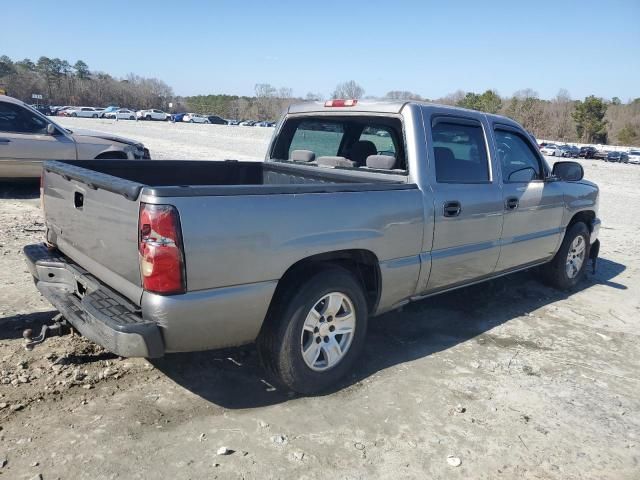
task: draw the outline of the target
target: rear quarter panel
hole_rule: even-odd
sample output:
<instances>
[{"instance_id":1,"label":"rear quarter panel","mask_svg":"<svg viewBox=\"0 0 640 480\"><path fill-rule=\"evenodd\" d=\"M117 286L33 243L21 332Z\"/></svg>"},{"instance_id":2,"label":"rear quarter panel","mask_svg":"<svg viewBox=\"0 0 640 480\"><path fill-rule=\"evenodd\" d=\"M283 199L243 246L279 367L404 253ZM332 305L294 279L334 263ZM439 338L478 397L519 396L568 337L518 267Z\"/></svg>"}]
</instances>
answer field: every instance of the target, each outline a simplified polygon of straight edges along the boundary
<instances>
[{"instance_id":1,"label":"rear quarter panel","mask_svg":"<svg viewBox=\"0 0 640 480\"><path fill-rule=\"evenodd\" d=\"M411 279L404 279L405 288L412 291L402 293L405 297L413 293L420 267L419 254L422 242L423 227L422 194L417 188L403 190L325 193L230 196L206 197L152 198L142 200L175 205L179 210L184 243L188 291L195 291L281 279L288 268L298 261L315 254L348 249L364 249L373 252L380 262L383 277L388 269L390 278L401 272L408 273ZM383 291L392 292L393 285L383 286Z\"/></svg>"}]
</instances>

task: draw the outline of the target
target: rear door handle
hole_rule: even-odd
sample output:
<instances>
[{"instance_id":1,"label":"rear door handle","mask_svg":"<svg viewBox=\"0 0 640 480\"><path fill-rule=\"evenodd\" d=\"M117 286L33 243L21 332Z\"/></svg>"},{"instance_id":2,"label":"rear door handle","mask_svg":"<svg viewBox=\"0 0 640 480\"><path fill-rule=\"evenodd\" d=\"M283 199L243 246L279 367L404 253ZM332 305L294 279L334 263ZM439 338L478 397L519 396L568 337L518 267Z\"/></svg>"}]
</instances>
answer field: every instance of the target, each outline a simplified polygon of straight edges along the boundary
<instances>
[{"instance_id":1,"label":"rear door handle","mask_svg":"<svg viewBox=\"0 0 640 480\"><path fill-rule=\"evenodd\" d=\"M461 203L458 201L448 201L443 204L443 215L446 217L456 217L460 215L461 211Z\"/></svg>"},{"instance_id":2,"label":"rear door handle","mask_svg":"<svg viewBox=\"0 0 640 480\"><path fill-rule=\"evenodd\" d=\"M505 208L508 210L514 210L518 208L519 204L519 199L516 197L510 197L506 199L505 204Z\"/></svg>"}]
</instances>

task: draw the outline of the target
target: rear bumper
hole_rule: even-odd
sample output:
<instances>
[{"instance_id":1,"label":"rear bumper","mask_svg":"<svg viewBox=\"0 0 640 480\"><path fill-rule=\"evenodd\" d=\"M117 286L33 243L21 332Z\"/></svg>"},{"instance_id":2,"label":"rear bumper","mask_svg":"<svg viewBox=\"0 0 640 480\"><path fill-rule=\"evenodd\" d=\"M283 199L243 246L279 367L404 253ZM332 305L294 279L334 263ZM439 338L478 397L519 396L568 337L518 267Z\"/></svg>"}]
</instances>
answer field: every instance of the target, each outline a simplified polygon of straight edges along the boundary
<instances>
[{"instance_id":1,"label":"rear bumper","mask_svg":"<svg viewBox=\"0 0 640 480\"><path fill-rule=\"evenodd\" d=\"M50 250L43 244L27 245L23 250L31 273L38 289L66 318L82 335L112 352L125 357L142 357L153 358L163 356L165 349L162 334L157 323L143 319L137 307L100 282L80 267L72 263L56 250Z\"/></svg>"}]
</instances>

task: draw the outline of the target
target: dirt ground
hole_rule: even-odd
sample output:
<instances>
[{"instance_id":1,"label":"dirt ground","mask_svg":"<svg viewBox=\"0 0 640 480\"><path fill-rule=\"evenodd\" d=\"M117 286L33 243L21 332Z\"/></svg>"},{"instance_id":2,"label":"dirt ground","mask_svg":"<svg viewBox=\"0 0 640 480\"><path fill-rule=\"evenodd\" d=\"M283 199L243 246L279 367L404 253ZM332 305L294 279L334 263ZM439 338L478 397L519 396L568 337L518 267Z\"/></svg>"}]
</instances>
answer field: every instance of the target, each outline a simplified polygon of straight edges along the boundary
<instances>
[{"instance_id":1,"label":"dirt ground","mask_svg":"<svg viewBox=\"0 0 640 480\"><path fill-rule=\"evenodd\" d=\"M36 185L0 185L0 479L145 479L149 478L310 479L430 478L439 479L640 479L640 345L637 326L640 318L640 188L640 166L583 161L588 178L601 184L602 250L597 273L589 276L570 296L541 285L532 273L522 273L416 303L372 320L366 349L353 374L326 396L303 398L264 383L254 349L170 355L154 361L119 358L76 336L53 337L30 353L23 348L22 331L48 322L57 312L36 292L23 261L21 246L42 240L44 230ZM99 125L144 141L159 158L167 158L179 148L186 159L192 150L195 159L216 141L217 126L144 124ZM271 131L237 127L220 133L222 148L212 147L211 158L230 148L232 135L242 139L240 156L261 156ZM227 455L218 455L219 448L226 447Z\"/></svg>"}]
</instances>

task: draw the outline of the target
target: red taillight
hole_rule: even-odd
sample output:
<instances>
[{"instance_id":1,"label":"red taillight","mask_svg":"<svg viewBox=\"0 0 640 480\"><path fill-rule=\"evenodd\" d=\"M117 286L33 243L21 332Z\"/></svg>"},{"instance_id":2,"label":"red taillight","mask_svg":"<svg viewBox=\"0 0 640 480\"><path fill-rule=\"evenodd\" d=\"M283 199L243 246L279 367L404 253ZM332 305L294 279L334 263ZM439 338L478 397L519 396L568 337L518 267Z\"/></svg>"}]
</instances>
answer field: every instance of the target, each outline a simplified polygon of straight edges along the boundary
<instances>
[{"instance_id":1,"label":"red taillight","mask_svg":"<svg viewBox=\"0 0 640 480\"><path fill-rule=\"evenodd\" d=\"M183 249L179 216L175 207L170 205L157 205L141 203L139 219L139 252L140 266L143 288L148 291L165 295L185 293L186 289Z\"/></svg>"},{"instance_id":2,"label":"red taillight","mask_svg":"<svg viewBox=\"0 0 640 480\"><path fill-rule=\"evenodd\" d=\"M351 107L356 105L358 101L357 99L350 99L346 100L342 99L336 99L332 100L329 100L325 102L324 106L327 107Z\"/></svg>"}]
</instances>

